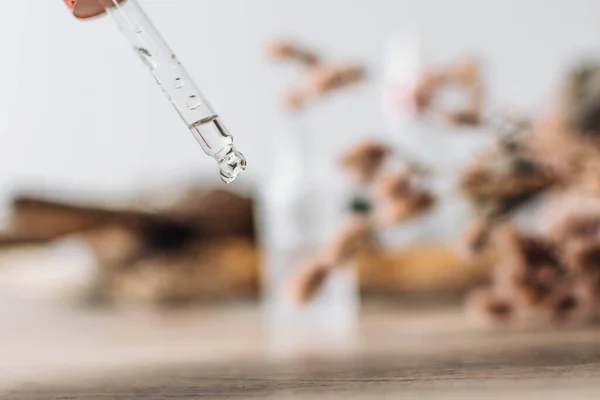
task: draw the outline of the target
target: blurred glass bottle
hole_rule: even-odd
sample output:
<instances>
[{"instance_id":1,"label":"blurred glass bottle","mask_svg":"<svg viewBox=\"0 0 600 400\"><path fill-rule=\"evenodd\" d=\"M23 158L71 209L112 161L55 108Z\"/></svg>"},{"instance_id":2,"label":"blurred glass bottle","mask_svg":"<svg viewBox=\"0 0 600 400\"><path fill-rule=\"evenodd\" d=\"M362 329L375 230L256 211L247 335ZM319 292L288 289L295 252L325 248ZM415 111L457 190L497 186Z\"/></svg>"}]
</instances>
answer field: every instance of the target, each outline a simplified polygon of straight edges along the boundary
<instances>
[{"instance_id":1,"label":"blurred glass bottle","mask_svg":"<svg viewBox=\"0 0 600 400\"><path fill-rule=\"evenodd\" d=\"M304 304L299 304L292 294L294 282L299 270L316 257L330 239L332 234L339 225L343 214L343 193L336 176L327 173L320 164L324 160L317 156L306 125L309 117L307 109L289 114L286 129L277 132L271 143L274 147L271 152L271 167L261 180L260 223L264 268L263 272L264 294L263 304L265 320L273 350L282 352L321 348L333 349L346 347L352 344L357 326L358 310L358 298L356 272L350 268L338 268L333 270L314 298Z\"/></svg>"}]
</instances>

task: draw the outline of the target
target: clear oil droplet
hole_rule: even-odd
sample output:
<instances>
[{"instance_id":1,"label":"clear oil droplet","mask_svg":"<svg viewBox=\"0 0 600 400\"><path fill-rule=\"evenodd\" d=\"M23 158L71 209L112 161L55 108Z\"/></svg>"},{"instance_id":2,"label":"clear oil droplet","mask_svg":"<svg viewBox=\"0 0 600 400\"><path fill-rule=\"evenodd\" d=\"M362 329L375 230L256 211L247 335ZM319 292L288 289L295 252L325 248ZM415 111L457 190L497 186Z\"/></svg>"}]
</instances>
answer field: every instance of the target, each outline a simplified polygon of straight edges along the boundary
<instances>
[{"instance_id":1,"label":"clear oil droplet","mask_svg":"<svg viewBox=\"0 0 600 400\"><path fill-rule=\"evenodd\" d=\"M175 89L180 89L184 86L184 82L183 79L179 78L176 78L173 85Z\"/></svg>"},{"instance_id":2,"label":"clear oil droplet","mask_svg":"<svg viewBox=\"0 0 600 400\"><path fill-rule=\"evenodd\" d=\"M216 158L218 163L222 181L229 184L233 182L242 171L246 170L247 164L244 156L232 146L229 146L218 154Z\"/></svg>"}]
</instances>

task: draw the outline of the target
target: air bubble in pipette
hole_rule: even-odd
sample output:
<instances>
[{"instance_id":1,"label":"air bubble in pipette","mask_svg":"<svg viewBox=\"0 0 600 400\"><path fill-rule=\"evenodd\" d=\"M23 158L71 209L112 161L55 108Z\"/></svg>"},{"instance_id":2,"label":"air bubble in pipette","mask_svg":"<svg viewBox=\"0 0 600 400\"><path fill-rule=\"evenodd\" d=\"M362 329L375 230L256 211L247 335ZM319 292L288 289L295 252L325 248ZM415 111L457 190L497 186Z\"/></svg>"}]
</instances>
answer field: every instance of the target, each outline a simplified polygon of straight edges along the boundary
<instances>
[{"instance_id":1,"label":"air bubble in pipette","mask_svg":"<svg viewBox=\"0 0 600 400\"><path fill-rule=\"evenodd\" d=\"M150 70L154 70L157 68L157 64L155 60L152 58L152 54L146 49L142 47L137 47L137 51L140 57L144 63Z\"/></svg>"},{"instance_id":2,"label":"air bubble in pipette","mask_svg":"<svg viewBox=\"0 0 600 400\"><path fill-rule=\"evenodd\" d=\"M196 109L202 105L202 101L199 97L195 95L191 95L186 102L186 106L191 110L195 110Z\"/></svg>"}]
</instances>

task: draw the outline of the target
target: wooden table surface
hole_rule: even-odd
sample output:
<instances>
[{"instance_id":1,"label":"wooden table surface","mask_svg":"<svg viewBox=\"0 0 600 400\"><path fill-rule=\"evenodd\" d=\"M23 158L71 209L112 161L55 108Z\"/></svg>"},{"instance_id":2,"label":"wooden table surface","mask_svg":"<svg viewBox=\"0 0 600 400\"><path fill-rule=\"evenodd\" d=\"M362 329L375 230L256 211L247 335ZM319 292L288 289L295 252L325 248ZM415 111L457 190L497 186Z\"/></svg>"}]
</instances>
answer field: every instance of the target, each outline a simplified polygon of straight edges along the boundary
<instances>
[{"instance_id":1,"label":"wooden table surface","mask_svg":"<svg viewBox=\"0 0 600 400\"><path fill-rule=\"evenodd\" d=\"M271 352L261 332L257 308L250 306L233 306L216 309L190 310L164 314L131 312L88 312L72 310L53 323L58 316L20 313L18 318L0 313L2 328L10 320L10 328L2 334L0 377L4 378L0 399L139 399L248 398L299 399L330 398L357 399L384 398L452 398L503 399L528 398L561 399L565 398L586 399L599 398L600 389L600 335L593 329L577 329L491 332L478 330L469 325L458 308L406 310L400 307L363 311L359 343L343 351L320 351L282 355Z\"/></svg>"}]
</instances>

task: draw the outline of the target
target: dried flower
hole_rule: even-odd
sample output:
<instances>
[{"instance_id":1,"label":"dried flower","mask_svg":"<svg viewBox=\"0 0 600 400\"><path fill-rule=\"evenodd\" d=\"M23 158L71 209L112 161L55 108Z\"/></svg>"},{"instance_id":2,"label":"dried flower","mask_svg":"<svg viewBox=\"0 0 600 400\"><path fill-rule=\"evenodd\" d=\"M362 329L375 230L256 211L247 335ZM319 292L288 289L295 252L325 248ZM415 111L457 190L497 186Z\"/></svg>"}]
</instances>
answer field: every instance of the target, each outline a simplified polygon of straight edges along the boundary
<instances>
[{"instance_id":1,"label":"dried flower","mask_svg":"<svg viewBox=\"0 0 600 400\"><path fill-rule=\"evenodd\" d=\"M314 97L321 96L338 89L340 89L352 84L358 83L364 80L365 76L365 71L363 67L353 64L345 64L343 65L322 65L312 70L309 75L308 88L307 92Z\"/></svg>"},{"instance_id":2,"label":"dried flower","mask_svg":"<svg viewBox=\"0 0 600 400\"><path fill-rule=\"evenodd\" d=\"M409 219L419 216L432 209L435 204L435 198L430 193L419 190L415 190L400 198L383 201L379 201L376 205L376 213L375 218L379 226L388 226L398 224L404 222Z\"/></svg>"},{"instance_id":3,"label":"dried flower","mask_svg":"<svg viewBox=\"0 0 600 400\"><path fill-rule=\"evenodd\" d=\"M325 282L328 275L331 270L330 266L320 262L316 261L302 266L291 282L292 284L290 290L291 298L296 302L300 304L304 304L311 300L318 292L322 287Z\"/></svg>"},{"instance_id":4,"label":"dried flower","mask_svg":"<svg viewBox=\"0 0 600 400\"><path fill-rule=\"evenodd\" d=\"M479 218L471 222L463 231L459 245L459 252L465 259L471 259L480 254L483 253L488 246L491 238L494 225L494 221L483 218Z\"/></svg>"},{"instance_id":5,"label":"dried flower","mask_svg":"<svg viewBox=\"0 0 600 400\"><path fill-rule=\"evenodd\" d=\"M318 56L314 53L288 41L275 41L268 45L267 50L267 54L270 59L277 60L287 60L298 61L302 64L308 67L316 66L320 61Z\"/></svg>"},{"instance_id":6,"label":"dried flower","mask_svg":"<svg viewBox=\"0 0 600 400\"><path fill-rule=\"evenodd\" d=\"M303 77L302 81L291 90L286 97L285 106L290 110L297 110L305 106L311 102L330 93L360 82L364 81L366 73L364 68L360 65L351 63L339 64L328 64L323 62L316 54L288 41L277 41L270 44L267 48L267 54L270 59L275 60L288 60L297 61L306 68L306 73Z\"/></svg>"},{"instance_id":7,"label":"dried flower","mask_svg":"<svg viewBox=\"0 0 600 400\"><path fill-rule=\"evenodd\" d=\"M383 143L371 140L367 140L359 143L346 152L342 157L340 163L342 168L356 181L363 184L370 183L382 168L387 158L392 152L389 146Z\"/></svg>"},{"instance_id":8,"label":"dried flower","mask_svg":"<svg viewBox=\"0 0 600 400\"><path fill-rule=\"evenodd\" d=\"M581 214L574 214L552 227L549 233L549 236L554 242L563 247L567 246L572 241L578 241L591 238L596 238L600 236L600 215L593 213L583 213Z\"/></svg>"},{"instance_id":9,"label":"dried flower","mask_svg":"<svg viewBox=\"0 0 600 400\"><path fill-rule=\"evenodd\" d=\"M374 182L372 190L375 206L376 220L378 225L385 226L397 224L430 210L435 205L435 199L432 194L421 188L412 182L412 176L411 172L405 171L396 173L383 175L378 177Z\"/></svg>"},{"instance_id":10,"label":"dried flower","mask_svg":"<svg viewBox=\"0 0 600 400\"><path fill-rule=\"evenodd\" d=\"M562 108L565 112L567 116L567 123L571 131L586 136L596 136L600 134L600 64L596 63L588 63L578 67L568 76L566 85L563 90L562 101Z\"/></svg>"},{"instance_id":11,"label":"dried flower","mask_svg":"<svg viewBox=\"0 0 600 400\"><path fill-rule=\"evenodd\" d=\"M414 100L417 113L423 115L428 113L450 124L457 125L480 125L482 121L483 93L483 84L481 74L481 65L476 58L467 57L446 68L425 71L419 80L414 93ZM469 96L467 104L456 110L436 110L436 97L448 86L454 86L462 88Z\"/></svg>"},{"instance_id":12,"label":"dried flower","mask_svg":"<svg viewBox=\"0 0 600 400\"><path fill-rule=\"evenodd\" d=\"M509 141L502 141L494 148L482 154L470 165L464 170L459 183L459 187L473 203L481 214L489 218L495 218L512 212L540 194L553 185L556 181L554 177L531 157L521 143L511 140Z\"/></svg>"},{"instance_id":13,"label":"dried flower","mask_svg":"<svg viewBox=\"0 0 600 400\"><path fill-rule=\"evenodd\" d=\"M490 290L476 290L469 295L466 302L466 307L467 311L478 323L489 326L505 325L514 323L517 319L518 309L515 303L508 298L501 296Z\"/></svg>"},{"instance_id":14,"label":"dried flower","mask_svg":"<svg viewBox=\"0 0 600 400\"><path fill-rule=\"evenodd\" d=\"M372 242L371 232L372 228L370 218L360 215L356 215L348 219L338 234L325 251L323 258L328 265L339 265L350 260L359 253L369 248Z\"/></svg>"},{"instance_id":15,"label":"dried flower","mask_svg":"<svg viewBox=\"0 0 600 400\"><path fill-rule=\"evenodd\" d=\"M403 198L411 194L414 190L414 186L411 181L412 177L410 171L403 171L396 173L383 175L377 178L372 190L374 198L378 201L384 201Z\"/></svg>"},{"instance_id":16,"label":"dried flower","mask_svg":"<svg viewBox=\"0 0 600 400\"><path fill-rule=\"evenodd\" d=\"M453 125L473 126L477 126L482 123L482 119L480 114L480 110L472 108L468 108L466 109L449 112L445 115L445 120L448 124Z\"/></svg>"},{"instance_id":17,"label":"dried flower","mask_svg":"<svg viewBox=\"0 0 600 400\"><path fill-rule=\"evenodd\" d=\"M564 248L563 253L563 258L567 266L572 270L583 276L588 280L598 282L600 281L600 236L581 239L571 239Z\"/></svg>"},{"instance_id":18,"label":"dried flower","mask_svg":"<svg viewBox=\"0 0 600 400\"><path fill-rule=\"evenodd\" d=\"M506 225L496 229L494 236L495 250L500 258L495 268L494 285L503 291L519 298L525 303L529 305L535 304L552 292L567 274L567 270L563 264L557 248L552 242L544 238L519 232L514 226Z\"/></svg>"},{"instance_id":19,"label":"dried flower","mask_svg":"<svg viewBox=\"0 0 600 400\"><path fill-rule=\"evenodd\" d=\"M297 110L303 107L308 98L304 89L299 87L299 89L295 89L289 92L285 100L285 106L287 109L292 111Z\"/></svg>"}]
</instances>

